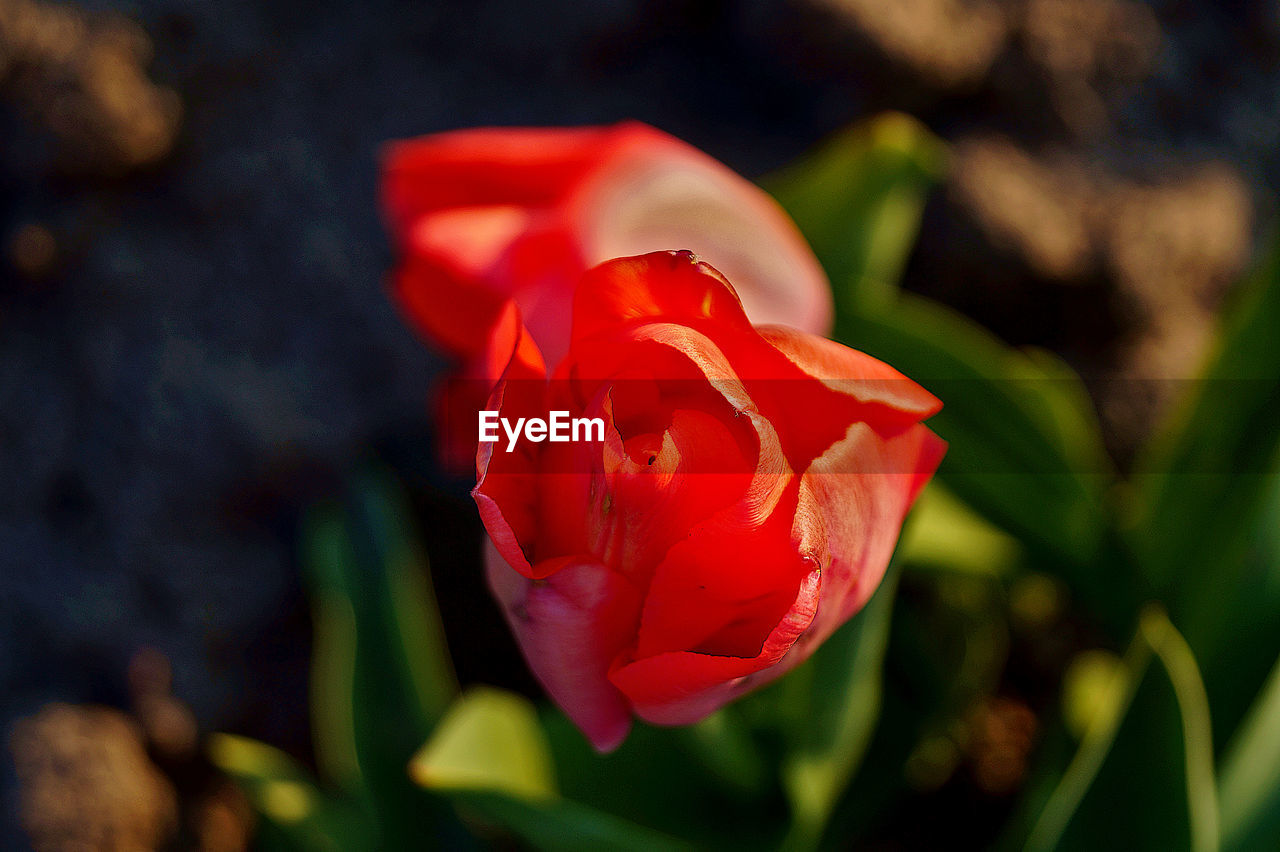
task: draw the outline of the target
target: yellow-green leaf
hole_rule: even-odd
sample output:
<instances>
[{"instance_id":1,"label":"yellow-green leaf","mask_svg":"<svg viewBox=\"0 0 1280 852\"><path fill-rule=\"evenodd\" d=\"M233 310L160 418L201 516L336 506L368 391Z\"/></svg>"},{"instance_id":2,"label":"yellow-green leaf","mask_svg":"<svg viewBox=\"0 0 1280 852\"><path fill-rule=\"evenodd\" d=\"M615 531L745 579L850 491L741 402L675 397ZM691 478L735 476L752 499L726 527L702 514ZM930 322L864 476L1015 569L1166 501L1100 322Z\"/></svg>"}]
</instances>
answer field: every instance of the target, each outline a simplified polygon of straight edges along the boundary
<instances>
[{"instance_id":1,"label":"yellow-green leaf","mask_svg":"<svg viewBox=\"0 0 1280 852\"><path fill-rule=\"evenodd\" d=\"M413 780L425 787L439 791L462 790L485 790L504 793L525 800L544 800L557 798L551 754L533 706L525 699L515 694L487 687L477 687L467 692L454 703L430 739L412 760L410 770Z\"/></svg>"}]
</instances>

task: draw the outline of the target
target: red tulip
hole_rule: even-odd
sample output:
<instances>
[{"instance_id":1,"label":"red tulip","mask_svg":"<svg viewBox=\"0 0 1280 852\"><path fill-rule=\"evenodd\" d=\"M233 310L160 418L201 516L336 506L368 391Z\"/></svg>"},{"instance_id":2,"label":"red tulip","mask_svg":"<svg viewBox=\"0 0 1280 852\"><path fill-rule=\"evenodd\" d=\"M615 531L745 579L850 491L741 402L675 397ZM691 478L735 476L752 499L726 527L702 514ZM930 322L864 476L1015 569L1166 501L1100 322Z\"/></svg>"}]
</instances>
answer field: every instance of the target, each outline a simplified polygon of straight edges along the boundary
<instances>
[{"instance_id":1,"label":"red tulip","mask_svg":"<svg viewBox=\"0 0 1280 852\"><path fill-rule=\"evenodd\" d=\"M492 341L506 368L487 405L510 423L559 412L604 422L603 441L530 440L480 443L474 496L493 545L487 562L490 582L531 667L551 696L602 751L624 740L634 715L657 724L688 724L795 666L866 603L884 574L906 512L941 460L946 445L920 422L941 408L938 399L879 360L819 337L780 326L752 326L735 290L720 273L688 252L659 252L605 262L586 273L575 292L567 352L550 377L514 308L503 313Z\"/></svg>"},{"instance_id":2,"label":"red tulip","mask_svg":"<svg viewBox=\"0 0 1280 852\"><path fill-rule=\"evenodd\" d=\"M658 130L634 121L611 126L567 129L497 128L452 131L392 145L384 162L383 201L401 258L393 280L398 300L419 330L438 346L463 360L463 377L491 381L481 357L508 298L516 301L528 331L549 361L558 361L568 349L571 297L585 269L610 258L676 248L693 250L733 278L748 316L756 323L777 323L820 334L829 332L833 309L825 275L793 223L767 194L702 152ZM469 423L480 400L456 399L448 400L458 418Z\"/></svg>"}]
</instances>

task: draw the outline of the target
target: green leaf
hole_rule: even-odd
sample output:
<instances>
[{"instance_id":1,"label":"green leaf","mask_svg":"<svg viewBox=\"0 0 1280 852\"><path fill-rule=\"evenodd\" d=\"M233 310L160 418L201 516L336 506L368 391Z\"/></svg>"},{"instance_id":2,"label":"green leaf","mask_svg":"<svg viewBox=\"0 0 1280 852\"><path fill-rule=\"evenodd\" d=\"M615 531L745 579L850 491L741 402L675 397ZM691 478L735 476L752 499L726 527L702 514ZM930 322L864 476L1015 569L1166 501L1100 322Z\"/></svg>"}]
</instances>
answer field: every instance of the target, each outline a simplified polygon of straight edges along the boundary
<instances>
[{"instance_id":1,"label":"green leaf","mask_svg":"<svg viewBox=\"0 0 1280 852\"><path fill-rule=\"evenodd\" d=\"M321 791L305 768L281 751L254 740L216 732L209 739L208 752L211 763L236 781L265 823L256 839L261 848L275 848L308 852L340 852L374 848L373 835L364 812L350 803L335 798Z\"/></svg>"},{"instance_id":2,"label":"green leaf","mask_svg":"<svg viewBox=\"0 0 1280 852\"><path fill-rule=\"evenodd\" d=\"M1236 295L1238 301L1225 314L1217 344L1199 378L1135 465L1140 500L1134 542L1148 570L1180 599L1195 598L1210 584L1230 581L1219 573L1200 570L1207 564L1221 565L1239 554L1252 527L1247 520L1258 517L1276 477L1276 463L1280 442L1280 361L1276 354L1277 331L1280 327L1280 246L1279 242L1258 272ZM1196 574L1206 578L1197 584Z\"/></svg>"},{"instance_id":3,"label":"green leaf","mask_svg":"<svg viewBox=\"0 0 1280 852\"><path fill-rule=\"evenodd\" d=\"M912 511L911 521L904 529L898 548L898 557L904 564L938 570L985 575L1006 576L1021 556L1021 548L1017 540L992 525L957 498L941 483L932 483L921 495Z\"/></svg>"},{"instance_id":4,"label":"green leaf","mask_svg":"<svg viewBox=\"0 0 1280 852\"><path fill-rule=\"evenodd\" d=\"M1136 497L1130 541L1152 583L1164 592L1174 617L1202 661L1215 715L1215 743L1224 743L1236 727L1280 651L1280 548L1275 532L1280 526L1280 359L1276 354L1277 331L1280 327L1280 246L1278 242L1254 276L1243 284L1223 317L1220 334L1201 374L1138 461L1134 482Z\"/></svg>"},{"instance_id":5,"label":"green leaf","mask_svg":"<svg viewBox=\"0 0 1280 852\"><path fill-rule=\"evenodd\" d=\"M832 280L837 310L836 338L884 360L941 397L945 409L929 423L951 446L939 475L957 496L1000 527L1034 547L1062 569L1087 600L1113 612L1103 619L1119 630L1128 629L1140 599L1125 577L1103 576L1096 557L1107 528L1104 497L1114 477L1088 396L1072 371L1047 353L1015 351L960 315L926 299L898 291L897 283L916 237L926 194L943 174L947 152L943 143L906 115L888 114L846 131L794 165L764 182L796 221Z\"/></svg>"},{"instance_id":6,"label":"green leaf","mask_svg":"<svg viewBox=\"0 0 1280 852\"><path fill-rule=\"evenodd\" d=\"M696 848L691 844L569 800L559 799L535 804L527 800L498 793L475 790L456 790L448 795L462 811L474 814L483 821L497 825L536 848L553 852L593 852L606 849L621 852L679 852Z\"/></svg>"},{"instance_id":7,"label":"green leaf","mask_svg":"<svg viewBox=\"0 0 1280 852\"><path fill-rule=\"evenodd\" d=\"M762 182L795 220L823 264L843 307L882 305L891 300L916 235L927 193L941 175L946 152L942 143L914 119L900 113L887 113L836 135L816 151Z\"/></svg>"},{"instance_id":8,"label":"green leaf","mask_svg":"<svg viewBox=\"0 0 1280 852\"><path fill-rule=\"evenodd\" d=\"M410 765L411 778L424 787L442 791L481 789L533 801L555 799L557 793L550 751L533 706L525 699L515 694L487 687L476 687L456 700L432 737L414 757Z\"/></svg>"},{"instance_id":9,"label":"green leaf","mask_svg":"<svg viewBox=\"0 0 1280 852\"><path fill-rule=\"evenodd\" d=\"M1268 841L1280 835L1280 661L1276 662L1261 692L1233 740L1225 756L1219 783L1219 797L1221 804L1223 847L1228 850L1248 850L1265 848Z\"/></svg>"},{"instance_id":10,"label":"green leaf","mask_svg":"<svg viewBox=\"0 0 1280 852\"><path fill-rule=\"evenodd\" d=\"M494 824L535 847L550 850L578 850L609 849L630 850L690 848L685 843L613 815L560 797L557 792L550 748L533 705L518 695L482 686L469 691L456 701L433 735L411 762L411 776L418 784L451 800L463 814L470 814L482 824ZM637 783L644 779L632 779L625 783Z\"/></svg>"},{"instance_id":11,"label":"green leaf","mask_svg":"<svg viewBox=\"0 0 1280 852\"><path fill-rule=\"evenodd\" d=\"M891 364L938 396L945 406L928 423L950 446L937 477L966 504L1017 538L1060 571L1086 605L1117 630L1132 622L1139 598L1126 576L1105 568L1097 557L1108 525L1104 496L1114 476L1101 443L1099 423L1077 376L1047 353L1018 351L1007 346L964 317L932 301L904 292L889 309L872 313L848 313L838 319L838 338Z\"/></svg>"},{"instance_id":12,"label":"green leaf","mask_svg":"<svg viewBox=\"0 0 1280 852\"><path fill-rule=\"evenodd\" d=\"M1082 847L1105 835L1118 847L1189 848L1196 852L1213 852L1219 848L1219 824L1208 700L1193 652L1160 607L1150 606L1144 609L1137 634L1113 675L1110 688L1099 696L1099 705L1075 755L1041 809L1024 848L1029 851ZM1158 660L1168 677L1167 686L1147 677L1151 658Z\"/></svg>"},{"instance_id":13,"label":"green leaf","mask_svg":"<svg viewBox=\"0 0 1280 852\"><path fill-rule=\"evenodd\" d=\"M684 748L706 768L720 785L745 796L758 796L766 789L770 769L752 737L745 719L733 707L724 707L696 724L674 729Z\"/></svg>"},{"instance_id":14,"label":"green leaf","mask_svg":"<svg viewBox=\"0 0 1280 852\"><path fill-rule=\"evenodd\" d=\"M406 765L457 691L422 552L411 536L404 501L387 474L372 471L355 478L344 503L319 506L310 513L304 525L303 545L315 627L312 673L312 713L318 759L324 772L377 815L384 845L397 846L420 836L437 812L422 805L422 796L407 779Z\"/></svg>"},{"instance_id":15,"label":"green leaf","mask_svg":"<svg viewBox=\"0 0 1280 852\"><path fill-rule=\"evenodd\" d=\"M778 785L773 754L755 735L763 728L773 731L769 721L758 725L748 709L760 709L757 694L726 707L703 722L689 727L659 727L637 722L626 741L615 751L604 756L596 752L562 712L547 707L540 716L555 756L558 779L564 796L572 801L693 843L699 848L776 849L789 813ZM715 820L707 819L706 813L716 813Z\"/></svg>"},{"instance_id":16,"label":"green leaf","mask_svg":"<svg viewBox=\"0 0 1280 852\"><path fill-rule=\"evenodd\" d=\"M832 636L778 688L791 722L786 726L787 743L781 767L783 785L792 806L792 828L783 848L800 849L817 847L833 809L863 757L875 728L881 706L883 666L888 641L893 599L900 570L894 562L867 606Z\"/></svg>"}]
</instances>

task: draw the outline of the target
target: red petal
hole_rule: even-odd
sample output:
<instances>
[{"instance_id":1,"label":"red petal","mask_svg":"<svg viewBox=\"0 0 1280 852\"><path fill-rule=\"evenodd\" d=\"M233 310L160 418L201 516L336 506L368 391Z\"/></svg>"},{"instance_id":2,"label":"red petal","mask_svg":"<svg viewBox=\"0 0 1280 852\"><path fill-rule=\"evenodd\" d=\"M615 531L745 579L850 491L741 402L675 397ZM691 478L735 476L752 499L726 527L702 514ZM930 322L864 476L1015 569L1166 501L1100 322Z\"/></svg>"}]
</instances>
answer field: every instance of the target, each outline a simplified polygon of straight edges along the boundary
<instances>
[{"instance_id":1,"label":"red petal","mask_svg":"<svg viewBox=\"0 0 1280 852\"><path fill-rule=\"evenodd\" d=\"M425 213L446 208L497 205L548 206L566 194L605 153L616 135L616 128L586 127L582 128L484 128L460 130L394 143L385 150L382 173L383 206L395 233L403 234Z\"/></svg>"},{"instance_id":2,"label":"red petal","mask_svg":"<svg viewBox=\"0 0 1280 852\"><path fill-rule=\"evenodd\" d=\"M767 682L795 665L789 652L809 627L817 610L819 589L822 579L820 572L814 571L804 578L791 608L766 639L759 655L753 658L718 656L688 652L666 653L616 667L608 676L631 704L639 717L656 724L673 725L692 724L742 694Z\"/></svg>"},{"instance_id":3,"label":"red petal","mask_svg":"<svg viewBox=\"0 0 1280 852\"><path fill-rule=\"evenodd\" d=\"M678 410L663 435L655 436L656 444L651 451L640 447L645 435L633 439L630 451L608 415L606 419L606 444L604 448L603 492L593 506L591 524L592 552L630 576L648 578L676 542L686 537L691 526L712 516L742 498L751 484L752 462L741 455L737 441L724 426L704 412Z\"/></svg>"},{"instance_id":4,"label":"red petal","mask_svg":"<svg viewBox=\"0 0 1280 852\"><path fill-rule=\"evenodd\" d=\"M531 336L556 360L564 356L569 340L569 313L573 291L584 265L573 239L552 221L533 217L519 208L497 206L451 209L425 215L410 229L401 265L395 275L395 292L406 313L433 343L458 356L473 357L483 349L489 331L508 297L515 298Z\"/></svg>"},{"instance_id":5,"label":"red petal","mask_svg":"<svg viewBox=\"0 0 1280 852\"><path fill-rule=\"evenodd\" d=\"M472 492L482 520L493 542L512 567L533 577L531 559L537 559L529 550L538 538L538 478L535 448L540 445L520 442L513 452L506 452L501 434L497 443L479 442L476 457L477 484ZM545 367L538 349L521 324L518 309L509 302L490 338L484 372L494 369L506 359L499 381L486 404L487 410L498 410L501 416L514 418L546 412Z\"/></svg>"},{"instance_id":6,"label":"red petal","mask_svg":"<svg viewBox=\"0 0 1280 852\"><path fill-rule=\"evenodd\" d=\"M832 319L832 299L826 276L803 237L788 216L767 193L706 154L667 134L639 124L621 130L609 158L588 174L565 205L589 264L661 250L688 249L708 261L732 281L751 321L787 324L815 333L828 333Z\"/></svg>"},{"instance_id":7,"label":"red petal","mask_svg":"<svg viewBox=\"0 0 1280 852\"><path fill-rule=\"evenodd\" d=\"M619 325L639 320L697 326L711 320L748 330L750 324L732 287L721 274L686 251L662 251L639 256L610 260L587 271L575 295L572 339L576 343L601 332L617 332Z\"/></svg>"},{"instance_id":8,"label":"red petal","mask_svg":"<svg viewBox=\"0 0 1280 852\"><path fill-rule=\"evenodd\" d=\"M802 578L819 566L818 559L803 555L791 536L800 481L795 477L785 496L762 522L729 512L691 528L684 540L674 545L656 572L648 591L635 654L638 659L672 651L694 651L710 655L754 658L761 652L764 641L793 603Z\"/></svg>"},{"instance_id":9,"label":"red petal","mask_svg":"<svg viewBox=\"0 0 1280 852\"><path fill-rule=\"evenodd\" d=\"M505 296L478 285L474 279L459 273L449 262L436 257L420 255L405 259L393 275L393 291L406 317L430 341L453 355L470 358L483 351L490 331L498 319L507 300Z\"/></svg>"},{"instance_id":10,"label":"red petal","mask_svg":"<svg viewBox=\"0 0 1280 852\"><path fill-rule=\"evenodd\" d=\"M914 422L936 414L942 407L942 401L892 367L866 354L830 340L779 326L757 326L757 332L808 375L822 380L824 384L865 404L882 406L897 412Z\"/></svg>"},{"instance_id":11,"label":"red petal","mask_svg":"<svg viewBox=\"0 0 1280 852\"><path fill-rule=\"evenodd\" d=\"M937 399L887 365L843 345L789 329L765 327L745 333L737 329L719 328L707 330L724 353L763 417L775 427L790 467L801 471L843 437L850 423L865 422L884 435L905 429L941 406Z\"/></svg>"},{"instance_id":12,"label":"red petal","mask_svg":"<svg viewBox=\"0 0 1280 852\"><path fill-rule=\"evenodd\" d=\"M864 606L883 578L908 510L942 459L947 445L924 425L915 425L892 437L882 437L864 424L854 424L845 440L833 447L803 475L797 522L806 538L825 543L823 599L811 639L818 643Z\"/></svg>"}]
</instances>

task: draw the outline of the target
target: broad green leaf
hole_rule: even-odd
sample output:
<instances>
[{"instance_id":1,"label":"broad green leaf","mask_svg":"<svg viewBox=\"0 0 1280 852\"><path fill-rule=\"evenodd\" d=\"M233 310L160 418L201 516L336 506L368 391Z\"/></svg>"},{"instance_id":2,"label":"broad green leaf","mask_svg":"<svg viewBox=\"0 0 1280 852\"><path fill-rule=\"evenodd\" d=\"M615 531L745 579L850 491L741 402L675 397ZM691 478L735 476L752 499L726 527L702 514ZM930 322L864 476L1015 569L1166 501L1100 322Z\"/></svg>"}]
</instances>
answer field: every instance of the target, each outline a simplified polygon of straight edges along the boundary
<instances>
[{"instance_id":1,"label":"broad green leaf","mask_svg":"<svg viewBox=\"0 0 1280 852\"><path fill-rule=\"evenodd\" d=\"M676 729L682 745L713 775L719 784L748 796L761 794L766 786L769 769L757 745L752 739L745 720L734 708L726 707L693 725Z\"/></svg>"},{"instance_id":2,"label":"broad green leaf","mask_svg":"<svg viewBox=\"0 0 1280 852\"><path fill-rule=\"evenodd\" d=\"M386 473L370 472L356 478L344 502L315 508L305 521L303 544L315 629L312 675L312 714L318 760L326 774L377 814L384 845L396 846L422 834L441 810L423 806L422 796L407 779L406 765L457 690L421 551L410 536L404 503Z\"/></svg>"},{"instance_id":3,"label":"broad green leaf","mask_svg":"<svg viewBox=\"0 0 1280 852\"><path fill-rule=\"evenodd\" d=\"M944 145L916 120L900 113L887 113L844 131L796 163L762 181L795 220L821 260L833 284L837 300L852 306L879 306L891 300L917 233L927 192L941 175L945 154Z\"/></svg>"},{"instance_id":4,"label":"broad green leaf","mask_svg":"<svg viewBox=\"0 0 1280 852\"><path fill-rule=\"evenodd\" d=\"M840 848L835 840L882 840L881 831L907 798L934 784L925 777L935 777L940 785L950 776L958 756L952 736L977 702L992 694L1007 663L1008 641L1003 580L989 572L913 570L904 557L883 669L878 674L882 696L873 734L838 802L825 833L828 847ZM799 713L792 723L802 726L808 723ZM919 520L913 512L909 526ZM941 754L950 746L952 757Z\"/></svg>"},{"instance_id":5,"label":"broad green leaf","mask_svg":"<svg viewBox=\"0 0 1280 852\"><path fill-rule=\"evenodd\" d=\"M755 736L762 728L747 710L757 707L758 694L726 707L697 726L670 728L637 723L625 742L615 751L604 756L596 752L562 712L547 707L542 714L542 724L551 744L562 794L571 801L689 842L700 848L732 848L740 850L774 850L781 838L788 814L778 783L772 752Z\"/></svg>"},{"instance_id":6,"label":"broad green leaf","mask_svg":"<svg viewBox=\"0 0 1280 852\"><path fill-rule=\"evenodd\" d=\"M1020 557L1021 548L1017 540L992 525L968 507L941 484L933 483L923 492L912 511L912 520L905 528L897 550L898 557L904 564L948 571L1002 576L1008 573Z\"/></svg>"},{"instance_id":7,"label":"broad green leaf","mask_svg":"<svg viewBox=\"0 0 1280 852\"><path fill-rule=\"evenodd\" d=\"M431 722L439 719L457 694L457 686L430 578L426 554L414 533L407 500L388 472L370 468L354 481L349 507L354 545L360 562L352 565L363 572L352 579L364 585L375 606L383 612L387 644L416 713Z\"/></svg>"},{"instance_id":8,"label":"broad green leaf","mask_svg":"<svg viewBox=\"0 0 1280 852\"><path fill-rule=\"evenodd\" d=\"M208 754L213 765L235 780L266 824L261 827L256 841L261 848L291 850L298 852L340 852L375 848L374 835L365 813L351 803L334 798L319 789L307 770L286 754L262 743L233 735L217 733L210 736Z\"/></svg>"},{"instance_id":9,"label":"broad green leaf","mask_svg":"<svg viewBox=\"0 0 1280 852\"><path fill-rule=\"evenodd\" d=\"M1221 804L1223 847L1228 850L1248 850L1264 848L1268 841L1280 836L1280 661L1277 661L1264 687L1232 742L1225 756L1219 783L1219 797Z\"/></svg>"},{"instance_id":10,"label":"broad green leaf","mask_svg":"<svg viewBox=\"0 0 1280 852\"><path fill-rule=\"evenodd\" d=\"M1280 526L1280 356L1276 347L1280 318L1280 246L1277 242L1255 275L1243 284L1223 317L1219 336L1202 373L1139 460L1134 479L1136 498L1130 541L1148 576L1169 600L1171 610L1205 668L1206 681L1215 710L1215 742L1221 744L1231 735L1280 650L1280 550L1274 534Z\"/></svg>"},{"instance_id":11,"label":"broad green leaf","mask_svg":"<svg viewBox=\"0 0 1280 852\"><path fill-rule=\"evenodd\" d=\"M1105 529L1103 499L1113 476L1091 405L1076 375L1049 354L1014 350L959 315L928 300L897 290L897 283L917 234L924 197L945 171L946 147L911 118L891 113L851 129L765 183L795 219L831 278L837 309L837 339L881 358L940 396L946 407L930 424L952 444L939 476L972 508L1069 570L1072 583L1116 612L1106 621L1126 630L1137 608L1127 580L1100 576L1095 557Z\"/></svg>"},{"instance_id":12,"label":"broad green leaf","mask_svg":"<svg viewBox=\"0 0 1280 852\"><path fill-rule=\"evenodd\" d=\"M959 314L923 298L904 292L888 310L843 315L838 321L838 338L887 362L938 395L945 407L928 423L950 445L937 477L966 504L1035 550L1038 557L1057 568L1087 605L1115 629L1131 622L1138 598L1125 575L1104 568L1097 558L1106 528L1105 492L1112 482L1111 466L1102 447L1098 422L1076 375L1047 353L1029 353L1010 348Z\"/></svg>"},{"instance_id":13,"label":"broad green leaf","mask_svg":"<svg viewBox=\"0 0 1280 852\"><path fill-rule=\"evenodd\" d=\"M620 849L629 850L690 848L685 843L616 816L561 797L557 791L550 747L533 705L516 694L480 686L460 696L410 765L410 776L423 787L448 798L462 812L482 824L493 824L539 849L562 850ZM627 786L643 783L644 778L627 778Z\"/></svg>"},{"instance_id":14,"label":"broad green leaf","mask_svg":"<svg viewBox=\"0 0 1280 852\"><path fill-rule=\"evenodd\" d=\"M818 844L835 805L858 766L874 731L881 706L883 667L888 641L893 599L900 570L895 562L868 604L795 671L788 675L790 682L780 687L791 722L787 727L786 749L781 766L783 785L792 807L792 829L783 847L794 849L812 848Z\"/></svg>"},{"instance_id":15,"label":"broad green leaf","mask_svg":"<svg viewBox=\"0 0 1280 852\"><path fill-rule=\"evenodd\" d=\"M486 790L532 801L555 799L557 794L550 751L533 706L521 696L493 688L477 687L460 696L440 723L432 737L414 757L410 765L411 778L424 787L444 792L459 790Z\"/></svg>"},{"instance_id":16,"label":"broad green leaf","mask_svg":"<svg viewBox=\"0 0 1280 852\"><path fill-rule=\"evenodd\" d=\"M696 848L692 844L566 799L558 799L535 803L525 799L494 792L461 789L448 793L449 797L465 813L472 813L482 821L498 826L537 849L553 852L595 852L606 849L621 852L682 852ZM613 783L630 783L630 779L615 779Z\"/></svg>"},{"instance_id":17,"label":"broad green leaf","mask_svg":"<svg viewBox=\"0 0 1280 852\"><path fill-rule=\"evenodd\" d=\"M1116 848L1189 848L1196 852L1213 852L1219 848L1218 806L1208 700L1192 650L1161 608L1151 606L1143 610L1137 634L1119 667L1115 667L1109 687L1098 695L1099 709L1092 716L1077 752L1038 812L1024 849L1031 851L1085 847L1105 835ZM1156 659L1168 679L1152 678L1150 660Z\"/></svg>"},{"instance_id":18,"label":"broad green leaf","mask_svg":"<svg viewBox=\"0 0 1280 852\"><path fill-rule=\"evenodd\" d=\"M1083 733L1078 751L1039 813L1025 846L1027 852L1056 849L1062 836L1107 758L1149 662L1150 650L1147 644L1135 640L1121 665L1112 670L1109 684L1094 696L1098 704L1088 714L1090 723Z\"/></svg>"},{"instance_id":19,"label":"broad green leaf","mask_svg":"<svg viewBox=\"0 0 1280 852\"><path fill-rule=\"evenodd\" d=\"M1195 600L1216 586L1232 579L1220 571L1203 571L1205 565L1226 568L1236 561L1252 528L1248 520L1257 518L1277 475L1277 454L1280 449L1280 357L1276 347L1280 324L1280 246L1279 242L1256 274L1237 295L1237 301L1225 314L1217 344L1198 380L1134 467L1140 500L1133 541L1150 574L1171 590L1177 600Z\"/></svg>"},{"instance_id":20,"label":"broad green leaf","mask_svg":"<svg viewBox=\"0 0 1280 852\"><path fill-rule=\"evenodd\" d=\"M1273 477L1259 516L1241 519L1243 550L1235 562L1225 557L1203 569L1207 574L1216 574L1204 600L1183 599L1188 638L1201 661L1214 713L1216 747L1224 747L1238 728L1280 654L1280 534L1280 477Z\"/></svg>"}]
</instances>

